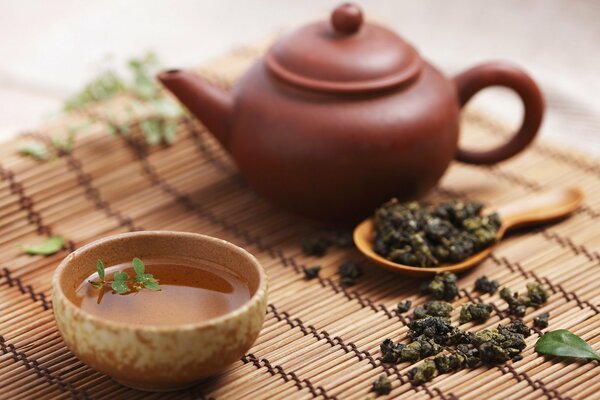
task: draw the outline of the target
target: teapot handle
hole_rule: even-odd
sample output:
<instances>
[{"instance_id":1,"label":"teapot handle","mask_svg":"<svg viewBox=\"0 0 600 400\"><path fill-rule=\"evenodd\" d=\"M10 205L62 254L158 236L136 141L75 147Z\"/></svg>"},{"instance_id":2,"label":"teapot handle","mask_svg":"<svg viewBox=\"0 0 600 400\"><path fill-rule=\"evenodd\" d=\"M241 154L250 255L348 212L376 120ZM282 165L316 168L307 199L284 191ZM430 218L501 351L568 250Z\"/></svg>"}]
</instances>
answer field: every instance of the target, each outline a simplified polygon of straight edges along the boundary
<instances>
[{"instance_id":1,"label":"teapot handle","mask_svg":"<svg viewBox=\"0 0 600 400\"><path fill-rule=\"evenodd\" d=\"M506 143L488 151L475 151L458 149L456 159L463 162L474 164L493 164L508 159L523 150L534 138L539 130L544 112L544 102L542 94L539 88L532 78L522 70L510 64L502 62L490 62L473 67L457 75L454 79L458 92L461 108L479 91L491 86L502 86L514 90L522 100L524 107L524 116L520 127L516 134Z\"/></svg>"}]
</instances>

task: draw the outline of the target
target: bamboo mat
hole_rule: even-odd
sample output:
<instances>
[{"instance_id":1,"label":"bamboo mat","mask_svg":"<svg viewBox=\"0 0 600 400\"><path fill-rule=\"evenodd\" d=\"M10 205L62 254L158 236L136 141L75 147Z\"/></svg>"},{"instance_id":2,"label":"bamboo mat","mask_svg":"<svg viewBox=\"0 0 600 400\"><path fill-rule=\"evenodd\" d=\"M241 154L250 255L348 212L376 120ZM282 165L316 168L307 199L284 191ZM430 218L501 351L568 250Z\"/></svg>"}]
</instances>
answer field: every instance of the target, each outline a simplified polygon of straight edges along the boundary
<instances>
[{"instance_id":1,"label":"bamboo mat","mask_svg":"<svg viewBox=\"0 0 600 400\"><path fill-rule=\"evenodd\" d=\"M407 318L394 312L397 302L410 298L416 306L428 300L417 291L419 281L385 272L368 263L354 249L334 249L321 259L304 256L298 244L302 238L321 229L275 208L253 194L237 174L234 166L201 125L186 118L179 123L177 143L169 147L148 148L136 132L135 122L131 136L114 137L95 124L80 136L73 152L42 164L16 156L17 142L8 142L0 150L0 399L86 398L93 399L187 398L213 399L365 399L372 383L383 372L394 382L391 397L417 399L567 399L600 398L597 363L566 362L539 356L532 350L539 332L527 339L528 346L521 361L442 375L423 386L411 386L407 373L413 367L405 363L395 366L381 365L379 345L384 338L405 339ZM163 229L198 232L223 238L251 250L262 262L271 280L268 313L261 335L249 352L222 374L186 391L154 395L125 388L82 364L64 346L55 325L51 309L51 276L58 263L71 250L105 235L141 229ZM541 313L550 312L550 329L567 328L589 341L597 350L600 346L600 237L597 226L600 215L600 162L540 141L523 154L498 166L482 167L454 163L430 198L434 200L458 196L499 203L557 186L580 185L588 195L584 206L568 220L509 236L480 267L460 277L461 297L455 301L454 323L461 303L481 300L494 302L499 311L485 324L472 328L477 330L507 322L504 302L496 295L477 296L473 291L474 280L483 274L512 289L522 291L528 281L540 281L552 294L547 305L526 315L526 324ZM227 88L263 49L262 45L240 49L200 71L216 83ZM463 118L463 141L483 146L506 137L506 128L471 110ZM19 244L40 242L50 234L61 234L68 240L66 250L46 258L22 255ZM366 272L354 287L343 288L338 284L337 267L345 260L357 260ZM83 116L72 115L26 135L47 138ZM124 98L106 107L88 111L98 119L117 118ZM323 267L319 280L304 281L302 267L318 264Z\"/></svg>"}]
</instances>

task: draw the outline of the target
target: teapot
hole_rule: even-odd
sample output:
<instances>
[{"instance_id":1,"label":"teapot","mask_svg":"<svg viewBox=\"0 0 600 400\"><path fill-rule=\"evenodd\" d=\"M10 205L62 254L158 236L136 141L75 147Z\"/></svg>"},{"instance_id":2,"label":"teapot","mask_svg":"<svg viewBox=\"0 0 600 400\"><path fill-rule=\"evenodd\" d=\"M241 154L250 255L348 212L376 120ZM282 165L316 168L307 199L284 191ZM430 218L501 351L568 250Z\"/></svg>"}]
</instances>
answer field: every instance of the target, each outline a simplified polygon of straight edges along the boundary
<instances>
[{"instance_id":1,"label":"teapot","mask_svg":"<svg viewBox=\"0 0 600 400\"><path fill-rule=\"evenodd\" d=\"M508 159L524 149L538 132L544 112L544 101L538 85L523 71L510 63L492 62L481 64L449 78L423 59L411 45L387 28L363 21L362 10L356 4L346 3L335 8L329 20L310 24L288 33L271 46L264 57L254 63L229 92L216 87L194 73L178 70L160 72L158 78L205 126L230 154L244 179L259 194L289 211L315 219L330 222L353 222L370 214L377 206L393 197L402 201L420 198L434 187L452 160L475 164L492 164ZM507 142L490 150L466 150L458 147L460 110L478 91L491 86L503 86L516 92L524 104L524 115L520 128Z\"/></svg>"}]
</instances>

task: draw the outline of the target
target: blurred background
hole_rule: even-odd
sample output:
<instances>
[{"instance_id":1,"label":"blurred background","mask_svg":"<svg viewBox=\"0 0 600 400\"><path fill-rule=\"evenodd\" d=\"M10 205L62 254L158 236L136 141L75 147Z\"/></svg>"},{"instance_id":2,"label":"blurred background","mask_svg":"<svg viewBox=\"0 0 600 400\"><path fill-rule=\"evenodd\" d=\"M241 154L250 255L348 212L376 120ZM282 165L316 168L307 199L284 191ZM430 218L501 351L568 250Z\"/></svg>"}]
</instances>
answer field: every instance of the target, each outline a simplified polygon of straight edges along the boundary
<instances>
[{"instance_id":1,"label":"blurred background","mask_svg":"<svg viewBox=\"0 0 600 400\"><path fill-rule=\"evenodd\" d=\"M87 80L108 67L123 68L127 60L153 50L165 66L196 66L228 51L310 20L328 18L330 12L341 0L308 0L298 1L264 0L241 1L227 0L154 0L136 1L114 0L0 0L0 140L40 125L47 118L60 109L64 99L81 87ZM507 59L525 68L541 85L549 105L542 135L600 155L600 1L590 0L418 0L358 0L368 18L389 26L415 45L424 57L451 75L480 62L492 59ZM516 96L501 89L490 89L475 99L477 106L515 125L520 118L521 108Z\"/></svg>"}]
</instances>

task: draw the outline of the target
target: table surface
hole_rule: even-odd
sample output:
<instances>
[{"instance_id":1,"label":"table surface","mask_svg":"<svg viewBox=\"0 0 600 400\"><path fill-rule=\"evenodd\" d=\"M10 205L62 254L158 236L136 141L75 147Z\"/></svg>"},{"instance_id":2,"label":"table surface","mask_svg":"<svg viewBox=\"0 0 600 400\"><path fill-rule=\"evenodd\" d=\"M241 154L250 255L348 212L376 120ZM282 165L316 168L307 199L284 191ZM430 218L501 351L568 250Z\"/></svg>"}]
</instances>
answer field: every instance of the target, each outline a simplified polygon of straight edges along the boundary
<instances>
[{"instance_id":1,"label":"table surface","mask_svg":"<svg viewBox=\"0 0 600 400\"><path fill-rule=\"evenodd\" d=\"M108 66L122 66L125 60L151 49L157 52L166 66L192 66L214 58L230 49L309 20L326 17L339 0L284 2L276 0L255 0L251 2L180 0L176 6L165 0L148 0L142 3L113 0L55 0L48 2L29 0L18 1L0 0L0 12L2 16L0 50L0 139L8 138L24 130L34 129L59 110L62 102L88 79ZM597 46L600 41L600 2L591 0L536 0L522 1L460 0L449 2L434 0L409 1L401 0L360 0L369 18L390 26L414 44L426 58L450 74L485 60L506 59L522 66L538 80L546 95L548 110L542 134L600 155L600 73L600 58L597 54ZM514 95L501 89L489 89L475 100L483 108L517 124L520 117L520 106Z\"/></svg>"}]
</instances>

